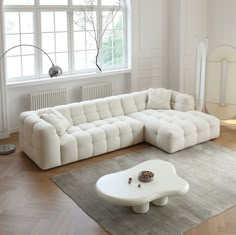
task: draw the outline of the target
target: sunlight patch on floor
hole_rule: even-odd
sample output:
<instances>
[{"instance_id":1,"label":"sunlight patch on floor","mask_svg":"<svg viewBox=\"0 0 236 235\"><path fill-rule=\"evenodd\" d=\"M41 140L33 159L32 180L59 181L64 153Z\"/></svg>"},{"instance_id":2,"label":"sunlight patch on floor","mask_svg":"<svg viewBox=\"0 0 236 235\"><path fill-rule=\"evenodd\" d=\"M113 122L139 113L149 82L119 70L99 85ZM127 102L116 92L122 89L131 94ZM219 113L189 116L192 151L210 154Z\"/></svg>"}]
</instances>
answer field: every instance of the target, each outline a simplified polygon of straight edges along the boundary
<instances>
[{"instance_id":1,"label":"sunlight patch on floor","mask_svg":"<svg viewBox=\"0 0 236 235\"><path fill-rule=\"evenodd\" d=\"M220 121L223 123L227 124L231 124L236 125L236 119L229 119L231 120L226 120Z\"/></svg>"}]
</instances>

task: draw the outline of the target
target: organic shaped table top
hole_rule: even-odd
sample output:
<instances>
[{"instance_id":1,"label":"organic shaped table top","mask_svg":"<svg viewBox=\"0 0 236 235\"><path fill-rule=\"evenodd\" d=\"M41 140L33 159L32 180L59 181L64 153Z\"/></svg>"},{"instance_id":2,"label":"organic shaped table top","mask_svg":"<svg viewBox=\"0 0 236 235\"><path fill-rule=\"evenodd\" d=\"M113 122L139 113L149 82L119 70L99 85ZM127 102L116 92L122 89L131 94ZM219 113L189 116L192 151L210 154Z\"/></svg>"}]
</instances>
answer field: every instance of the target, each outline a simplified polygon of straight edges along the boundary
<instances>
[{"instance_id":1,"label":"organic shaped table top","mask_svg":"<svg viewBox=\"0 0 236 235\"><path fill-rule=\"evenodd\" d=\"M99 196L108 202L113 203L118 205L129 206L136 206L144 204L160 198L172 195L183 195L189 191L189 184L183 179L176 174L175 167L170 163L165 161L159 160L150 160L144 162L129 169L122 171L106 175L102 177L97 181L96 186L96 190ZM150 182L141 182L138 178L138 174L142 171L150 171L154 173L154 179Z\"/></svg>"}]
</instances>

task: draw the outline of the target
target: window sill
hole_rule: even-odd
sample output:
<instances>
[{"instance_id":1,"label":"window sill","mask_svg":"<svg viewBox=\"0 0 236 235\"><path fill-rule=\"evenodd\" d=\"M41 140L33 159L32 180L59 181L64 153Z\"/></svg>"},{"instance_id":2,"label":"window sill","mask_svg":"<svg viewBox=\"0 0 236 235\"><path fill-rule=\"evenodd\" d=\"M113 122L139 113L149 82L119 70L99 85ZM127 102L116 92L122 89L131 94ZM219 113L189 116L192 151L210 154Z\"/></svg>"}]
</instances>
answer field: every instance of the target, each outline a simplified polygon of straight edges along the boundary
<instances>
[{"instance_id":1,"label":"window sill","mask_svg":"<svg viewBox=\"0 0 236 235\"><path fill-rule=\"evenodd\" d=\"M15 82L11 82L7 84L7 88L12 88L23 87L41 85L46 84L50 84L64 82L79 80L91 78L101 77L105 77L113 75L126 74L130 73L131 71L131 69L122 69L120 70L106 71L98 73L77 74L75 75L67 75L54 78L44 78L37 80L25 81Z\"/></svg>"}]
</instances>

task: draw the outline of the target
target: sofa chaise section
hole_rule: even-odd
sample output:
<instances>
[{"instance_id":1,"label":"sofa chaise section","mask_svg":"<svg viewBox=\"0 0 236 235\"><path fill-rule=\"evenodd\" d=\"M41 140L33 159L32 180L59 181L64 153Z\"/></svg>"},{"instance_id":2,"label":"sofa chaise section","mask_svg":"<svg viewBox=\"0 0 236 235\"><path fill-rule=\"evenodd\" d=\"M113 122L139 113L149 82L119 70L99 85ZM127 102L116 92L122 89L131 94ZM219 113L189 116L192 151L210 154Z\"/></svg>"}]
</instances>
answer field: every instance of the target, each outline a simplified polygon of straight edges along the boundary
<instances>
[{"instance_id":1,"label":"sofa chaise section","mask_svg":"<svg viewBox=\"0 0 236 235\"><path fill-rule=\"evenodd\" d=\"M173 110L153 110L149 109L141 112L133 113L129 115L129 116L138 120L145 124L144 137L145 141L169 153L172 153L180 150L215 138L219 136L219 120L216 118L207 114L194 111L188 111L184 112Z\"/></svg>"}]
</instances>

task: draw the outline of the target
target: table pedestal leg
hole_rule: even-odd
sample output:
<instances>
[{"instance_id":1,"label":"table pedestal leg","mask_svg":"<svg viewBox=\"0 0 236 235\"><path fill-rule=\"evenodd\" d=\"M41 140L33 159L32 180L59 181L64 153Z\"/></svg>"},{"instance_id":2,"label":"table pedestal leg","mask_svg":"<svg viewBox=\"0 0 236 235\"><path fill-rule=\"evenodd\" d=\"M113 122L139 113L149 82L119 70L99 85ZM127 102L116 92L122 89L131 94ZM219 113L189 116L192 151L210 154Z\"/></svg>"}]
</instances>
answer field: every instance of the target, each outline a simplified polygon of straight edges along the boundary
<instances>
[{"instance_id":1,"label":"table pedestal leg","mask_svg":"<svg viewBox=\"0 0 236 235\"><path fill-rule=\"evenodd\" d=\"M138 213L142 214L140 213L144 213L148 212L149 208L149 203L144 204L139 206L133 206L132 208L134 212Z\"/></svg>"},{"instance_id":2,"label":"table pedestal leg","mask_svg":"<svg viewBox=\"0 0 236 235\"><path fill-rule=\"evenodd\" d=\"M155 205L158 206L163 206L167 204L168 202L168 197L164 197L157 199L151 202Z\"/></svg>"}]
</instances>

